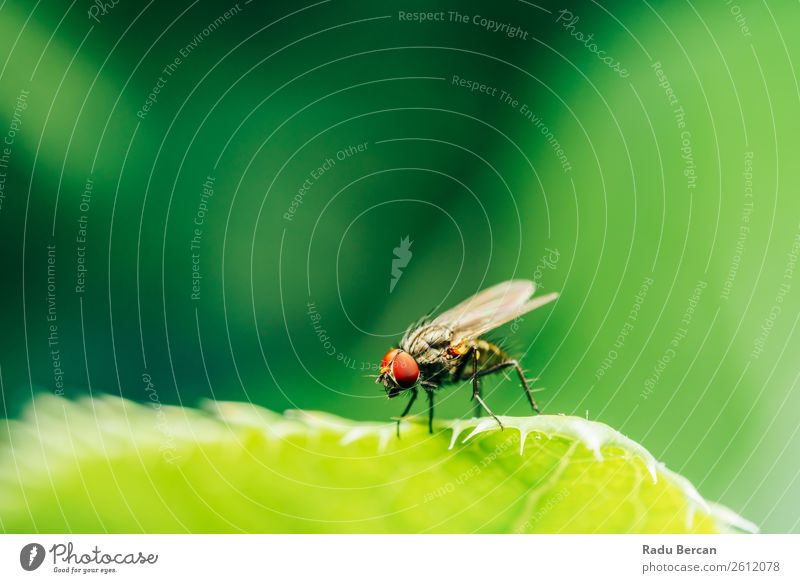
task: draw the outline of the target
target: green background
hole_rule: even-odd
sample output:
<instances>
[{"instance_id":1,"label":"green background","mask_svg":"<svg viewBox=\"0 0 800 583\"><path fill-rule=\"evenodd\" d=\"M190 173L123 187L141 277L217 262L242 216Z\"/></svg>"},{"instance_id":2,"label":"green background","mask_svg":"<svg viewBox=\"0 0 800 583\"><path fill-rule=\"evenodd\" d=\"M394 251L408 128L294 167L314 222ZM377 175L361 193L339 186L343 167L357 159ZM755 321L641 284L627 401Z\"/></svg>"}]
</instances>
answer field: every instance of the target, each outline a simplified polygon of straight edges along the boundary
<instances>
[{"instance_id":1,"label":"green background","mask_svg":"<svg viewBox=\"0 0 800 583\"><path fill-rule=\"evenodd\" d=\"M16 416L35 391L56 392L48 326L56 325L65 396L106 392L144 401L153 397L142 377L149 374L159 402L194 405L202 398L249 401L275 409L319 409L359 419L386 419L400 411L367 376L410 322L431 310L444 309L482 288L509 278L535 278L543 291L561 291L560 301L501 331L542 389L536 396L545 412L584 415L616 427L694 483L706 498L719 501L771 532L800 532L798 333L800 282L795 272L800 232L798 41L793 33L800 9L788 3L593 2L327 2L285 6L254 0L202 32L234 5L221 2L122 2L89 19L90 3L35 4L14 0L0 6L0 139L13 137L1 200L0 376L6 416ZM497 413L525 415L528 407L515 381L499 379L487 385L487 400ZM208 176L215 179L199 241L200 298L192 299L193 225ZM437 413L454 417L472 414L466 387L443 391ZM390 294L393 250L406 235L413 241L410 262ZM76 292L80 215L87 215L86 290ZM528 38L511 38L472 23L475 14L523 28ZM308 187L291 221L284 217L305 180L329 157L336 162ZM48 245L55 245L55 321L48 321ZM621 78L576 35L593 33L593 43L631 73ZM399 12L444 11L444 22L401 22ZM493 96L455 85L453 75L498 89ZM148 113L137 117L161 75L163 86ZM366 142L364 151L338 161L337 151ZM79 206L88 180L93 186L89 210ZM578 19L567 29L559 10L571 10ZM447 20L452 9L469 16L466 24ZM168 76L163 69L178 56L182 60ZM677 102L670 101L657 62ZM524 103L540 125L522 115ZM17 98L28 91L23 112Z\"/></svg>"}]
</instances>

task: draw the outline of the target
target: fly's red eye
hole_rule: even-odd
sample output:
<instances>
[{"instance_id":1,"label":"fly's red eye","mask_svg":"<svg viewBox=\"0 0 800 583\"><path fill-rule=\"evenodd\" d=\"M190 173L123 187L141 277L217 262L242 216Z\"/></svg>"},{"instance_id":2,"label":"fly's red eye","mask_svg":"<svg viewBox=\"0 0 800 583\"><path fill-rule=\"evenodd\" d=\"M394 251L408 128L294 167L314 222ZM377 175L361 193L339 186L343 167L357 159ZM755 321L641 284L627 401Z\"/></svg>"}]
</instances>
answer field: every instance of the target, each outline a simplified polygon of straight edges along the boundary
<instances>
[{"instance_id":1,"label":"fly's red eye","mask_svg":"<svg viewBox=\"0 0 800 583\"><path fill-rule=\"evenodd\" d=\"M419 368L415 360L412 356L405 352L400 351L394 357L392 368L392 373L397 384L403 388L410 388L416 383L419 376Z\"/></svg>"},{"instance_id":2,"label":"fly's red eye","mask_svg":"<svg viewBox=\"0 0 800 583\"><path fill-rule=\"evenodd\" d=\"M389 350L385 355L382 360L381 365L381 371L388 370L389 366L396 354L400 351L397 347Z\"/></svg>"}]
</instances>

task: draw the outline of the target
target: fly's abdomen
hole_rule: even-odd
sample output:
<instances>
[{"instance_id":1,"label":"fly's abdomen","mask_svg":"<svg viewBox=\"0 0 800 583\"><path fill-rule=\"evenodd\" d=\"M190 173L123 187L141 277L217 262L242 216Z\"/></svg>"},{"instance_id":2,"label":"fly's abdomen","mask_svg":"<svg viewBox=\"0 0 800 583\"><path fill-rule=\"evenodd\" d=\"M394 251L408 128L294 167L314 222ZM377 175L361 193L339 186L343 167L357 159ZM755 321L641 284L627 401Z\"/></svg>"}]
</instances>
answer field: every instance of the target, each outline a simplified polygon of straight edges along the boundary
<instances>
[{"instance_id":1,"label":"fly's abdomen","mask_svg":"<svg viewBox=\"0 0 800 583\"><path fill-rule=\"evenodd\" d=\"M476 372L475 360L477 360L477 370L483 370L506 361L510 358L506 352L497 345L481 338L463 341L454 351L460 354L452 365L452 380L456 382L467 378L471 378Z\"/></svg>"},{"instance_id":2,"label":"fly's abdomen","mask_svg":"<svg viewBox=\"0 0 800 583\"><path fill-rule=\"evenodd\" d=\"M475 348L478 352L478 361L479 369L484 369L506 361L510 359L509 355L497 345L484 339L476 339L474 343Z\"/></svg>"}]
</instances>

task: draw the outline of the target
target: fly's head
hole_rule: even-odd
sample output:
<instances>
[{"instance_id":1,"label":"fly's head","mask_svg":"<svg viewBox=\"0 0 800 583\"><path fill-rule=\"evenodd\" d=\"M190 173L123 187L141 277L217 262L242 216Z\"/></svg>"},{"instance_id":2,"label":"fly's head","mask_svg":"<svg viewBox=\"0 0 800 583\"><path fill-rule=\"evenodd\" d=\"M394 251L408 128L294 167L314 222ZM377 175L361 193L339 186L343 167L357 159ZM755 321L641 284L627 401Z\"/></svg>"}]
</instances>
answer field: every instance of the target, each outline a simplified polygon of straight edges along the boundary
<instances>
[{"instance_id":1,"label":"fly's head","mask_svg":"<svg viewBox=\"0 0 800 583\"><path fill-rule=\"evenodd\" d=\"M394 398L404 391L413 387L417 382L419 378L419 367L416 361L409 353L397 348L393 348L388 351L383 358L376 382L383 384L389 398Z\"/></svg>"}]
</instances>

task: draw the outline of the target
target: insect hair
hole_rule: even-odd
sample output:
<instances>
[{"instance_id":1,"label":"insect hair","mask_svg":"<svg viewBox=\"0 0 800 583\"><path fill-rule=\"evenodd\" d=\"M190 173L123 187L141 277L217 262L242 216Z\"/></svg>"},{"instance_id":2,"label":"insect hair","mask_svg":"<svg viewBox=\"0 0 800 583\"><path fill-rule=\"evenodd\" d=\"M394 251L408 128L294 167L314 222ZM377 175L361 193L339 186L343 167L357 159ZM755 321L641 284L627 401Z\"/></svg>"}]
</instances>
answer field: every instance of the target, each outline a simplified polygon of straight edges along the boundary
<instances>
[{"instance_id":1,"label":"insect hair","mask_svg":"<svg viewBox=\"0 0 800 583\"><path fill-rule=\"evenodd\" d=\"M407 338L412 331L419 328L427 325L432 321L433 309L431 309L423 316L417 320L413 322L407 327L403 337Z\"/></svg>"}]
</instances>

